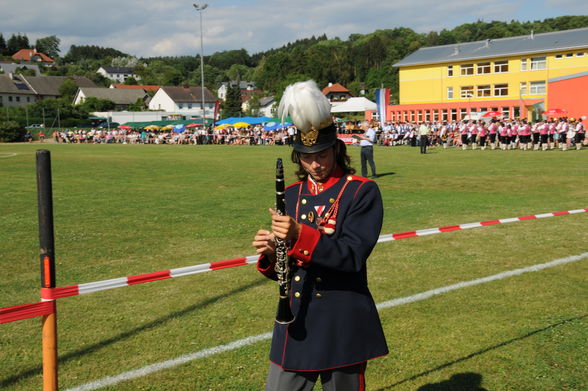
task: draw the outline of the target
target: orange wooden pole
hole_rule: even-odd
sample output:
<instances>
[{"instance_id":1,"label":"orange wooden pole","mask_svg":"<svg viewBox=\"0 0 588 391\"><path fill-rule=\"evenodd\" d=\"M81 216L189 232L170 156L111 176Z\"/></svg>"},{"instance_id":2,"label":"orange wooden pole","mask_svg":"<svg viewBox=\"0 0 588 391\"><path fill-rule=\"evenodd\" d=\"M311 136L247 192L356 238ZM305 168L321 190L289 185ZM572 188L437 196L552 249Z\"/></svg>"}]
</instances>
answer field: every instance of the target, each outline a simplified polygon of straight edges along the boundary
<instances>
[{"instance_id":1,"label":"orange wooden pole","mask_svg":"<svg viewBox=\"0 0 588 391\"><path fill-rule=\"evenodd\" d=\"M57 315L55 311L51 314L43 316L42 321L42 346L43 368L43 391L58 391L58 361L57 338Z\"/></svg>"}]
</instances>

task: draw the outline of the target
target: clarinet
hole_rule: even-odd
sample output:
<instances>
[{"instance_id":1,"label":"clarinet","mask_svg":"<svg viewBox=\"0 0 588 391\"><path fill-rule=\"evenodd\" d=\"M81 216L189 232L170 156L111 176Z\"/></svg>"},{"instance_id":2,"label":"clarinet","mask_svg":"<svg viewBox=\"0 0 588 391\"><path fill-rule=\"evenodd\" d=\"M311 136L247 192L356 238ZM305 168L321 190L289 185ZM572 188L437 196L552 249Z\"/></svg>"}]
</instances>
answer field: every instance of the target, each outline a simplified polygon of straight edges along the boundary
<instances>
[{"instance_id":1,"label":"clarinet","mask_svg":"<svg viewBox=\"0 0 588 391\"><path fill-rule=\"evenodd\" d=\"M285 240L275 237L275 254L276 256L275 271L277 275L279 287L279 299L276 317L276 322L280 324L288 324L294 321L294 316L291 310L289 293L291 280L289 262ZM278 157L276 167L276 210L279 216L286 215L284 177L282 159Z\"/></svg>"}]
</instances>

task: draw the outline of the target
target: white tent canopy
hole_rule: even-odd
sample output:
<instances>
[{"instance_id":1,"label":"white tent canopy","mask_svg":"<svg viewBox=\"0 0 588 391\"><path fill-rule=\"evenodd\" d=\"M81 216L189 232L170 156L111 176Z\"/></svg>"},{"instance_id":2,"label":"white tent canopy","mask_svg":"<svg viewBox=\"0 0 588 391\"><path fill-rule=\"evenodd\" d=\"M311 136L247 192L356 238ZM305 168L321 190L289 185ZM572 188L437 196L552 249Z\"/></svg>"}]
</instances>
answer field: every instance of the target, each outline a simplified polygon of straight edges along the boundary
<instances>
[{"instance_id":1,"label":"white tent canopy","mask_svg":"<svg viewBox=\"0 0 588 391\"><path fill-rule=\"evenodd\" d=\"M364 97L352 97L345 102L335 106L331 108L331 113L361 112L368 110L377 110L377 105L373 102Z\"/></svg>"}]
</instances>

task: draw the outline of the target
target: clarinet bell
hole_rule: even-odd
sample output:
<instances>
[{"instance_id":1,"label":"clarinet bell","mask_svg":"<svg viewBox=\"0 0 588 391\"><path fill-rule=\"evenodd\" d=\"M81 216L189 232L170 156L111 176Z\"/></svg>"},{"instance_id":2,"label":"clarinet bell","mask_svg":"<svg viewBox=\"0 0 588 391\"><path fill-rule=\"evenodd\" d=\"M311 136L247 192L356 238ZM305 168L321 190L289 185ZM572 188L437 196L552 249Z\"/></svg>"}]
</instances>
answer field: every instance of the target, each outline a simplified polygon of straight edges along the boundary
<instances>
[{"instance_id":1,"label":"clarinet bell","mask_svg":"<svg viewBox=\"0 0 588 391\"><path fill-rule=\"evenodd\" d=\"M295 318L291 310L288 296L284 297L280 296L275 321L279 324L289 324L293 322Z\"/></svg>"}]
</instances>

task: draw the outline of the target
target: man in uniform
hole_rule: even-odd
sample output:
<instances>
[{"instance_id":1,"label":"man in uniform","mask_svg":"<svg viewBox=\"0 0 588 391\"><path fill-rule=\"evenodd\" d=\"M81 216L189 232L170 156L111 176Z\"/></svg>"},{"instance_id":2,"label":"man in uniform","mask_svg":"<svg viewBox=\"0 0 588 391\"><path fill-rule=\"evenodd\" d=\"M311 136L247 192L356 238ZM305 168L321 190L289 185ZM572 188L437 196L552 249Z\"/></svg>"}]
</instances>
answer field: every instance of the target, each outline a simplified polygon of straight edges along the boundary
<instances>
[{"instance_id":1,"label":"man in uniform","mask_svg":"<svg viewBox=\"0 0 588 391\"><path fill-rule=\"evenodd\" d=\"M296 319L290 324L275 323L270 353L270 367L266 387L267 391L312 390L319 377L325 390L344 391L365 390L364 374L367 361L387 354L388 350L376 307L368 288L366 262L379 237L383 216L382 199L377 185L374 181L354 175L344 143L338 139L330 114L330 104L313 81L307 81L288 86L279 107L280 117L290 115L298 131L293 143L292 161L298 166L298 181L285 189L286 215L281 216L271 209L272 221L271 230L259 230L254 237L253 245L260 257L256 268L268 278L276 279L275 264L275 237L289 242L288 253L291 271L290 292L291 309Z\"/></svg>"},{"instance_id":2,"label":"man in uniform","mask_svg":"<svg viewBox=\"0 0 588 391\"><path fill-rule=\"evenodd\" d=\"M420 140L419 138L420 152L422 154L426 154L427 147L428 143L428 137L431 130L429 125L425 122L421 122L419 128L419 132Z\"/></svg>"}]
</instances>

